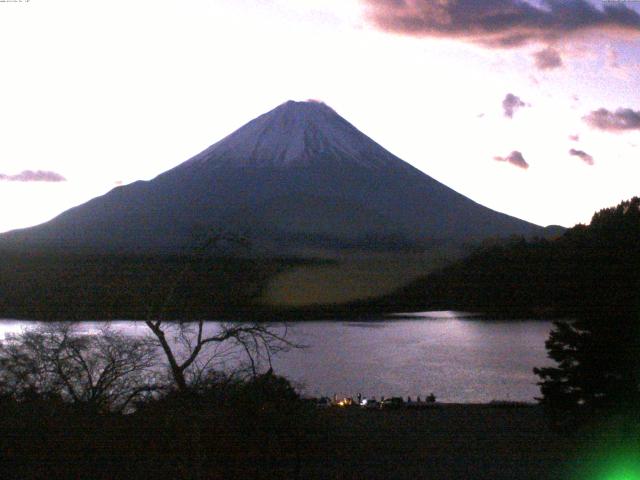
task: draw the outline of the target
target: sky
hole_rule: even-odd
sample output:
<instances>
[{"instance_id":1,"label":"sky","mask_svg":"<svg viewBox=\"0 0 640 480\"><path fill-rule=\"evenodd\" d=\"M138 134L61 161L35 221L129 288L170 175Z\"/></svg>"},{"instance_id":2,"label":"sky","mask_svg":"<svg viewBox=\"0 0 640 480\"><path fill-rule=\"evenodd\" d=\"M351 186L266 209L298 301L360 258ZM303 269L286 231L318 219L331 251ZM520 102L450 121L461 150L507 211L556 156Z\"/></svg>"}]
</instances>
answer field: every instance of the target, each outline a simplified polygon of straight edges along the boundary
<instances>
[{"instance_id":1,"label":"sky","mask_svg":"<svg viewBox=\"0 0 640 480\"><path fill-rule=\"evenodd\" d=\"M8 0L0 2L0 232L37 224L120 185L151 178L183 162L257 116L288 100L321 100L391 152L436 179L483 205L541 225L587 223L595 211L640 194L640 2L569 0L145 0Z\"/></svg>"}]
</instances>

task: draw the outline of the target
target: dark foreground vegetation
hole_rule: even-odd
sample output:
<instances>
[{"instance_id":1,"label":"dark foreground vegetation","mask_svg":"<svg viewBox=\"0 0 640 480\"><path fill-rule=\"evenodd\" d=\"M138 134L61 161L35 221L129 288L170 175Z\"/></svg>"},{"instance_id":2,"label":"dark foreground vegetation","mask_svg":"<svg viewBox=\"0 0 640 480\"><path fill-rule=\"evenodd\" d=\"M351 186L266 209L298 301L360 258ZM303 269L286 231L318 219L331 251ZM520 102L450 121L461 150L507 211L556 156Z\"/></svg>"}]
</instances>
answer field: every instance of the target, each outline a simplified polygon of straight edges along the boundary
<instances>
[{"instance_id":1,"label":"dark foreground vegetation","mask_svg":"<svg viewBox=\"0 0 640 480\"><path fill-rule=\"evenodd\" d=\"M0 478L15 479L135 479L142 478L203 479L263 478L312 479L358 478L369 479L585 479L585 465L594 472L601 468L605 479L613 453L634 470L640 438L637 416L625 417L619 414L591 416L592 424L578 429L557 428L559 410L545 402L554 398L546 392L542 406L499 402L486 405L421 404L421 408L365 409L357 406L331 407L301 398L287 380L274 374L270 368L263 374L255 369L263 355L288 346L272 327L234 325L203 334L197 327L159 322L152 325L161 332L155 336L129 337L106 328L100 335L81 333L71 323L49 324L7 338L0 346ZM234 346L247 355L249 362L226 375L215 368L220 349L205 350L209 338L223 345L223 357ZM159 341L166 334L185 340L181 347L167 352L166 359L177 363L178 373L158 355ZM580 383L568 386L563 419L571 418L582 396ZM592 414L599 411L584 403ZM609 402L620 399L609 395Z\"/></svg>"},{"instance_id":2,"label":"dark foreground vegetation","mask_svg":"<svg viewBox=\"0 0 640 480\"><path fill-rule=\"evenodd\" d=\"M244 479L249 478L308 479L359 478L388 479L439 479L462 478L485 479L555 479L570 457L569 442L548 429L539 407L514 408L465 405L445 405L423 410L366 411L356 407L320 410L311 403L301 400L285 380L269 373L244 382L217 381L187 395L171 394L139 404L136 413L99 413L55 398L29 397L18 401L5 397L0 400L0 454L3 460L0 475L7 479L63 479L80 478L103 479Z\"/></svg>"},{"instance_id":3,"label":"dark foreground vegetation","mask_svg":"<svg viewBox=\"0 0 640 480\"><path fill-rule=\"evenodd\" d=\"M312 415L285 380L271 375L264 375L245 382L221 379L188 394L170 393L137 404L135 413L101 412L86 408L85 404L37 395L17 399L6 396L0 400L0 454L2 458L2 478L29 479L103 478L108 479L166 478L171 479L245 478L249 475L269 474L265 478L287 478L299 467L300 455L310 449L304 443L311 431Z\"/></svg>"},{"instance_id":4,"label":"dark foreground vegetation","mask_svg":"<svg viewBox=\"0 0 640 480\"><path fill-rule=\"evenodd\" d=\"M165 358L187 367L179 372L167 367L158 352L157 337L129 337L106 328L99 336L78 332L71 323L50 324L7 338L0 346L0 478L15 479L87 478L104 479L169 478L173 479L286 478L427 478L525 479L554 478L568 456L567 439L550 430L540 407L516 405L450 405L424 404L422 409L365 410L358 406L319 408L320 404L301 398L286 379L277 376L269 369L263 374L254 369L261 355L282 348L282 341L275 337L249 351L243 347L264 339L270 330L233 326L207 336L186 327L176 332L194 348L190 352L175 348ZM221 349L197 350L209 338L218 338L228 352L234 345L247 355L249 369L238 368L230 375L213 368ZM160 321L156 326L168 335L169 327Z\"/></svg>"}]
</instances>

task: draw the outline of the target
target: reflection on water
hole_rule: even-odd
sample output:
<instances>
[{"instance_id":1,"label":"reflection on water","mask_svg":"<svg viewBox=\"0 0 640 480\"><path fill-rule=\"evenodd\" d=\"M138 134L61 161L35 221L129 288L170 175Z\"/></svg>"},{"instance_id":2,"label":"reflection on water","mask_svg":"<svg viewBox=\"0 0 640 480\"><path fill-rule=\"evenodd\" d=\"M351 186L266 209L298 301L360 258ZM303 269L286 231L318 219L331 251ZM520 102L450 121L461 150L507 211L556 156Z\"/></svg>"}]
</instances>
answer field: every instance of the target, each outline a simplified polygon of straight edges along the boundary
<instances>
[{"instance_id":1,"label":"reflection on water","mask_svg":"<svg viewBox=\"0 0 640 480\"><path fill-rule=\"evenodd\" d=\"M482 316L476 313L456 311L429 311L427 312L409 312L392 314L388 316L397 319L468 319Z\"/></svg>"},{"instance_id":2,"label":"reflection on water","mask_svg":"<svg viewBox=\"0 0 640 480\"><path fill-rule=\"evenodd\" d=\"M356 328L385 328L389 326L389 324L385 322L381 322L380 321L376 322L355 322L347 323L345 324L349 327Z\"/></svg>"},{"instance_id":3,"label":"reflection on water","mask_svg":"<svg viewBox=\"0 0 640 480\"><path fill-rule=\"evenodd\" d=\"M106 325L119 331L123 331L130 335L134 335L139 336L146 335L150 332L143 321L130 321L123 320L106 322L95 321L75 322L77 330L82 333L93 334L99 333ZM26 329L33 328L41 324L41 322L17 320L0 319L0 340L4 339L9 334L18 334Z\"/></svg>"},{"instance_id":4,"label":"reflection on water","mask_svg":"<svg viewBox=\"0 0 640 480\"><path fill-rule=\"evenodd\" d=\"M470 319L452 312L429 312L392 319L372 319L361 322L321 321L290 324L289 330L291 338L297 343L306 344L308 348L287 352L274 360L274 370L290 379L310 395L346 395L423 397L433 391L440 401L455 402L486 402L495 399L519 401L531 401L540 394L532 368L549 364L544 345L552 323L537 321L497 322ZM143 322L118 321L110 323L114 328L132 335L143 335L148 332ZM0 338L4 338L5 334L18 332L27 326L34 326L34 322L3 320L0 324ZM88 333L97 333L104 324L100 322L82 322L79 327ZM217 328L217 322L209 322L209 329Z\"/></svg>"}]
</instances>

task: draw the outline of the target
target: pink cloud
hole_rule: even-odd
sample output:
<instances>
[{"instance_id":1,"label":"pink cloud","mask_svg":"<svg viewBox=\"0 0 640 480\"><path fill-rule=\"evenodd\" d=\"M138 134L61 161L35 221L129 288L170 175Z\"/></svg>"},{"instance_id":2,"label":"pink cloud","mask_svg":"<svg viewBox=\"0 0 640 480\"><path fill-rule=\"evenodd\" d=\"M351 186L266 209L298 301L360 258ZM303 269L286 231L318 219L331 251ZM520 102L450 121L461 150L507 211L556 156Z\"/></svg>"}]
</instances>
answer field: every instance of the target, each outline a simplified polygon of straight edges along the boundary
<instances>
[{"instance_id":1,"label":"pink cloud","mask_svg":"<svg viewBox=\"0 0 640 480\"><path fill-rule=\"evenodd\" d=\"M523 169L528 169L529 165L524 158L521 152L517 151L512 151L507 157L495 156L494 160L502 162L506 162Z\"/></svg>"},{"instance_id":2,"label":"pink cloud","mask_svg":"<svg viewBox=\"0 0 640 480\"><path fill-rule=\"evenodd\" d=\"M509 118L513 118L515 111L522 107L525 107L526 105L519 97L512 94L508 93L503 100L502 105L504 111L504 115Z\"/></svg>"},{"instance_id":3,"label":"pink cloud","mask_svg":"<svg viewBox=\"0 0 640 480\"><path fill-rule=\"evenodd\" d=\"M547 0L540 6L520 0L362 0L369 7L368 19L381 30L412 36L454 38L490 47L509 48L535 43L547 43L589 32L605 32L617 36L638 36L640 32L640 14L619 2L603 3L601 9L586 0L561 1L557 0Z\"/></svg>"},{"instance_id":4,"label":"pink cloud","mask_svg":"<svg viewBox=\"0 0 640 480\"><path fill-rule=\"evenodd\" d=\"M12 175L0 174L0 180L4 181L21 182L63 182L67 179L55 172L38 170L36 171L30 170L25 170L18 174Z\"/></svg>"},{"instance_id":5,"label":"pink cloud","mask_svg":"<svg viewBox=\"0 0 640 480\"><path fill-rule=\"evenodd\" d=\"M535 62L535 66L540 70L549 70L559 68L563 66L563 62L559 52L552 47L548 47L544 49L537 52L533 55Z\"/></svg>"},{"instance_id":6,"label":"pink cloud","mask_svg":"<svg viewBox=\"0 0 640 480\"><path fill-rule=\"evenodd\" d=\"M581 159L588 165L594 165L594 160L592 156L581 150L574 149L570 149L569 154L573 156L575 156Z\"/></svg>"},{"instance_id":7,"label":"pink cloud","mask_svg":"<svg viewBox=\"0 0 640 480\"><path fill-rule=\"evenodd\" d=\"M623 108L617 109L614 113L604 108L599 109L591 112L582 119L593 128L606 131L615 132L619 132L627 130L640 130L640 111L635 111L629 108Z\"/></svg>"}]
</instances>

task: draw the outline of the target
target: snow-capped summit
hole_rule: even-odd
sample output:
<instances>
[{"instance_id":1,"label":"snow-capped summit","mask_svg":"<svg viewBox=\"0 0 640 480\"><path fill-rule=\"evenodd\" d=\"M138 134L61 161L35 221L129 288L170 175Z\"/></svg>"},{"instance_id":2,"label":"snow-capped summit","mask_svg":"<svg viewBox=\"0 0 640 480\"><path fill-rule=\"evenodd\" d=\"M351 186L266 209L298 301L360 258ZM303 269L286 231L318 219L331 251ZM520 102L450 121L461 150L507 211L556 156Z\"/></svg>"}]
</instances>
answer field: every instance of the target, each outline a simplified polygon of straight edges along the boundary
<instances>
[{"instance_id":1,"label":"snow-capped summit","mask_svg":"<svg viewBox=\"0 0 640 480\"><path fill-rule=\"evenodd\" d=\"M189 160L147 182L139 182L116 188L104 195L65 212L45 224L0 236L0 240L28 245L43 244L74 248L132 250L138 251L187 249L193 247L194 235L204 229L242 233L249 236L254 250L268 251L277 255L314 249L393 248L437 243L444 244L508 235L542 235L543 228L481 206L416 169L384 149L323 103L289 101L258 117Z\"/></svg>"},{"instance_id":2,"label":"snow-capped summit","mask_svg":"<svg viewBox=\"0 0 640 480\"><path fill-rule=\"evenodd\" d=\"M277 167L308 166L314 162L332 162L338 164L356 164L369 169L405 168L401 161L358 130L326 104L315 100L303 102L289 101L258 117L189 160L183 165L205 164L211 167Z\"/></svg>"}]
</instances>

